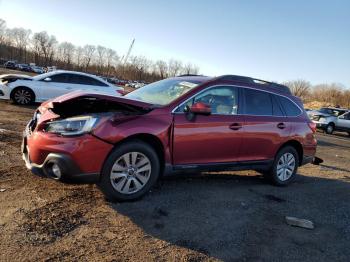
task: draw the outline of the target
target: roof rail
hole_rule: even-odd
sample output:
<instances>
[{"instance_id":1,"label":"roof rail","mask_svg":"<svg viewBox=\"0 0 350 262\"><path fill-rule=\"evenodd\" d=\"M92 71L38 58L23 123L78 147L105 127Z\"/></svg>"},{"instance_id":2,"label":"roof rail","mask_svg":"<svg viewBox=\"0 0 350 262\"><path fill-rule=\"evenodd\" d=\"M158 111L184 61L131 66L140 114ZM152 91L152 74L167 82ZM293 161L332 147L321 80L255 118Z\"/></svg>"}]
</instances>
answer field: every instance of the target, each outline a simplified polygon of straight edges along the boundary
<instances>
[{"instance_id":1,"label":"roof rail","mask_svg":"<svg viewBox=\"0 0 350 262\"><path fill-rule=\"evenodd\" d=\"M233 75L222 75L224 76L219 76L217 79L223 80L234 81L251 84L256 84L265 86L269 88L274 89L281 92L289 94L292 94L290 90L287 86L276 83L254 78L245 76Z\"/></svg>"},{"instance_id":2,"label":"roof rail","mask_svg":"<svg viewBox=\"0 0 350 262\"><path fill-rule=\"evenodd\" d=\"M192 74L181 74L183 75L179 75L175 77L180 77L193 76L202 76L204 75Z\"/></svg>"}]
</instances>

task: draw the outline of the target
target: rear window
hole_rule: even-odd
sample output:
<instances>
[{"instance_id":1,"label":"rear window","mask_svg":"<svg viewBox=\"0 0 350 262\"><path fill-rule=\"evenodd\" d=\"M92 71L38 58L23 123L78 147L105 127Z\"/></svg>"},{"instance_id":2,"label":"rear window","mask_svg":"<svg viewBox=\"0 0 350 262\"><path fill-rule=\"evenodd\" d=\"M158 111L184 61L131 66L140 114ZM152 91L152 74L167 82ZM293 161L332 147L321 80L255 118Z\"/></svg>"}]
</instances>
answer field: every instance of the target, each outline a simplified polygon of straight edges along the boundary
<instances>
[{"instance_id":1,"label":"rear window","mask_svg":"<svg viewBox=\"0 0 350 262\"><path fill-rule=\"evenodd\" d=\"M284 97L280 96L279 95L279 99L282 106L287 116L297 116L301 114L301 111L299 107L294 103L290 100Z\"/></svg>"}]
</instances>

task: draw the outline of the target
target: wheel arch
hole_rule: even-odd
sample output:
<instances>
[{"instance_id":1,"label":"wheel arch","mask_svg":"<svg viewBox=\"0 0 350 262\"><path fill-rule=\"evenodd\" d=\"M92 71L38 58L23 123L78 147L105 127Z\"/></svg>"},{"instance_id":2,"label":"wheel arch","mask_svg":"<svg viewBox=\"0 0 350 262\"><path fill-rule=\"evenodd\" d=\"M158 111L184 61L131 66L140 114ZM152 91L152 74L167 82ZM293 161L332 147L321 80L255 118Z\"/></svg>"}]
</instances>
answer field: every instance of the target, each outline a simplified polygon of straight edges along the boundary
<instances>
[{"instance_id":1,"label":"wheel arch","mask_svg":"<svg viewBox=\"0 0 350 262\"><path fill-rule=\"evenodd\" d=\"M14 96L15 91L21 88L28 89L33 95L33 102L37 101L36 100L36 95L33 89L26 86L21 85L19 86L18 86L12 89L12 91L10 93L10 99L13 99L13 94Z\"/></svg>"},{"instance_id":2,"label":"wheel arch","mask_svg":"<svg viewBox=\"0 0 350 262\"><path fill-rule=\"evenodd\" d=\"M289 140L280 146L276 153L277 154L283 148L287 146L291 146L292 147L297 151L299 159L299 167L302 163L303 159L303 147L301 143L299 141L295 140Z\"/></svg>"},{"instance_id":3,"label":"wheel arch","mask_svg":"<svg viewBox=\"0 0 350 262\"><path fill-rule=\"evenodd\" d=\"M165 168L165 149L160 139L156 136L151 134L143 133L138 133L140 134L135 134L128 137L114 144L114 145L113 149L118 146L122 144L127 143L131 141L139 140L151 146L155 151L157 155L160 162L160 174L163 174L163 172Z\"/></svg>"}]
</instances>

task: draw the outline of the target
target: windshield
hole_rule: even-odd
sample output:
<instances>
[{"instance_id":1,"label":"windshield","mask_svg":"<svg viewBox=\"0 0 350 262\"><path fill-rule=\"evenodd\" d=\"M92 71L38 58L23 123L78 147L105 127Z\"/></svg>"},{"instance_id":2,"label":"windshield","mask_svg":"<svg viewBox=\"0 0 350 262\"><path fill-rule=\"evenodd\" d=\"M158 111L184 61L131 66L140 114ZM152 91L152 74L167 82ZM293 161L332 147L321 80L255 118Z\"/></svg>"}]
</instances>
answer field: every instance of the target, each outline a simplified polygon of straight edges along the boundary
<instances>
[{"instance_id":1,"label":"windshield","mask_svg":"<svg viewBox=\"0 0 350 262\"><path fill-rule=\"evenodd\" d=\"M141 101L157 105L166 105L170 103L181 96L185 94L197 86L202 82L190 80L191 81L185 81L181 79L165 79L145 86L138 89L126 95L125 97L132 99Z\"/></svg>"}]
</instances>

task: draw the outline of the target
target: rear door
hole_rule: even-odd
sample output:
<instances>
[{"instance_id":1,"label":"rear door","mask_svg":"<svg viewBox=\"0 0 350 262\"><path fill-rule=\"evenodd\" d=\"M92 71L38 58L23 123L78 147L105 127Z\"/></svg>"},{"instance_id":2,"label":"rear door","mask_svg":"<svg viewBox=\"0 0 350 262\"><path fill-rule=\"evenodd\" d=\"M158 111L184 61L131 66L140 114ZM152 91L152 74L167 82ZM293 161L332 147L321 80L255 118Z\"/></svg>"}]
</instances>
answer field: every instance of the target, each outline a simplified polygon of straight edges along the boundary
<instances>
[{"instance_id":1,"label":"rear door","mask_svg":"<svg viewBox=\"0 0 350 262\"><path fill-rule=\"evenodd\" d=\"M273 159L276 152L279 147L286 139L290 134L293 126L285 116L277 96L268 92L247 88L242 89L244 105L243 112L245 116L245 123L240 158L241 161L252 161L269 160Z\"/></svg>"},{"instance_id":2,"label":"rear door","mask_svg":"<svg viewBox=\"0 0 350 262\"><path fill-rule=\"evenodd\" d=\"M207 89L199 93L181 105L175 110L174 117L173 144L173 162L175 165L198 164L208 164L233 162L238 160L239 152L241 146L244 121L244 116L238 115L239 109L239 92L238 88L230 86L215 86ZM202 102L211 106L212 115L196 115L193 120L188 120L184 111L187 104L189 106L196 102Z\"/></svg>"}]
</instances>

